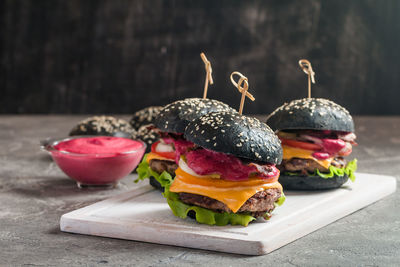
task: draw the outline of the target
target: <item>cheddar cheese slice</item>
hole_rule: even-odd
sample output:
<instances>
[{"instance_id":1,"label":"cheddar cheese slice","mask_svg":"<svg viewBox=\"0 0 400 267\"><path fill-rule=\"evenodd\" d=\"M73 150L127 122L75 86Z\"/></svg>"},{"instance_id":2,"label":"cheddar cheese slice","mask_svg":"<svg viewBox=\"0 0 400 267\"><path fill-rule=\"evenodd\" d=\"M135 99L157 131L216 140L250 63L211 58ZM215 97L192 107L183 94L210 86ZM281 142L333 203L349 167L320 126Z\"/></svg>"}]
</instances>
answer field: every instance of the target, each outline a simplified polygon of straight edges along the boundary
<instances>
[{"instance_id":1,"label":"cheddar cheese slice","mask_svg":"<svg viewBox=\"0 0 400 267\"><path fill-rule=\"evenodd\" d=\"M163 160L175 162L174 161L173 159L166 158L159 155L155 153L151 152L147 154L147 156L146 160L149 165L150 160L154 159Z\"/></svg>"},{"instance_id":2,"label":"cheddar cheese slice","mask_svg":"<svg viewBox=\"0 0 400 267\"><path fill-rule=\"evenodd\" d=\"M196 194L209 197L218 200L226 205L235 213L239 210L242 205L257 192L273 188L279 188L282 192L282 186L278 181L267 183L266 179L252 178L246 181L228 181L220 179L206 178L197 178L186 173L179 167L175 172L176 176L169 190L176 193L182 192Z\"/></svg>"},{"instance_id":3,"label":"cheddar cheese slice","mask_svg":"<svg viewBox=\"0 0 400 267\"><path fill-rule=\"evenodd\" d=\"M283 146L283 159L287 159L288 160L292 158L312 159L322 166L328 169L332 162L334 157L323 160L319 160L313 157L312 155L314 151L310 150L300 149L302 148L297 148L289 146Z\"/></svg>"}]
</instances>

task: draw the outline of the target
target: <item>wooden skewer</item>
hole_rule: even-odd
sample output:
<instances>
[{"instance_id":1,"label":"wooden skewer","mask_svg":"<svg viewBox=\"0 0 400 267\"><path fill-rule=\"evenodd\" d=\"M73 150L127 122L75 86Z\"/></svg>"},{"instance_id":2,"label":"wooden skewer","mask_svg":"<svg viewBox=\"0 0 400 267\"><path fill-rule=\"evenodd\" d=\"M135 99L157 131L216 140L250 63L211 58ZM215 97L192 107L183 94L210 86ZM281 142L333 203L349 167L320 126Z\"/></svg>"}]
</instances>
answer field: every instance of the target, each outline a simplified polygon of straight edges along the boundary
<instances>
[{"instance_id":1,"label":"wooden skewer","mask_svg":"<svg viewBox=\"0 0 400 267\"><path fill-rule=\"evenodd\" d=\"M253 95L248 92L249 83L248 82L248 78L239 72L235 71L236 72L232 72L232 74L230 76L231 81L241 94L242 94L241 99L239 110L239 114L242 114L243 109L246 95L251 101L254 101L255 99ZM236 81L234 79L234 75L238 75L240 77L238 82L236 84Z\"/></svg>"},{"instance_id":2,"label":"wooden skewer","mask_svg":"<svg viewBox=\"0 0 400 267\"><path fill-rule=\"evenodd\" d=\"M300 59L302 60L299 60L299 64L302 69L308 76L308 98L311 98L311 82L315 84L315 73L312 68L311 64L308 60L304 59Z\"/></svg>"},{"instance_id":3,"label":"wooden skewer","mask_svg":"<svg viewBox=\"0 0 400 267\"><path fill-rule=\"evenodd\" d=\"M211 85L213 84L212 71L211 64L208 60L203 52L200 55L205 65L206 74L205 85L204 83L203 99L206 99L207 97L208 85L211 84Z\"/></svg>"}]
</instances>

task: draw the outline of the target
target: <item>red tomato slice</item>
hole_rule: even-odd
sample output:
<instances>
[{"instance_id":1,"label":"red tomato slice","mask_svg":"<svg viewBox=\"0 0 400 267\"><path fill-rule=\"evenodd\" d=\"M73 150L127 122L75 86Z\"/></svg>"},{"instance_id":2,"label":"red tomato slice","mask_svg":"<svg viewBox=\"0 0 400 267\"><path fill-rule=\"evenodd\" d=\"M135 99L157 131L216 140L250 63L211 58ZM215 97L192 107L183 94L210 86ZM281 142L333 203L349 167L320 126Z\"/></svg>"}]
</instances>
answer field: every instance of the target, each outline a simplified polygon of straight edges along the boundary
<instances>
[{"instance_id":1,"label":"red tomato slice","mask_svg":"<svg viewBox=\"0 0 400 267\"><path fill-rule=\"evenodd\" d=\"M304 142L293 140L281 138L282 144L285 145L298 148L315 151L316 150L320 150L321 148L321 146L316 144L305 142Z\"/></svg>"},{"instance_id":2,"label":"red tomato slice","mask_svg":"<svg viewBox=\"0 0 400 267\"><path fill-rule=\"evenodd\" d=\"M175 152L160 152L156 151L156 149L157 145L161 142L160 141L156 141L158 142L153 143L151 147L151 152L159 155L166 158L171 159L175 159Z\"/></svg>"}]
</instances>

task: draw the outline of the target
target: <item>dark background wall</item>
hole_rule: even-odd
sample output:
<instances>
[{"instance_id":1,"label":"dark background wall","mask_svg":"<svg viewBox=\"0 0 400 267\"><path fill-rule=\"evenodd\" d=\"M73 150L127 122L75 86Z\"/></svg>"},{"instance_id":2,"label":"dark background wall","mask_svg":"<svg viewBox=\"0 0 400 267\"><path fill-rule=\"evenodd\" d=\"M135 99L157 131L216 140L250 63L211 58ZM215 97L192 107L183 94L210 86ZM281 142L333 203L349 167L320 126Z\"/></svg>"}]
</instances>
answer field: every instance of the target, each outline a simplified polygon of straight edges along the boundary
<instances>
[{"instance_id":1,"label":"dark background wall","mask_svg":"<svg viewBox=\"0 0 400 267\"><path fill-rule=\"evenodd\" d=\"M162 105L181 98L201 96L205 72L199 53L204 51L212 63L215 83L209 90L209 97L218 99L237 107L241 96L229 82L229 74L236 69L249 77L250 90L256 98L255 102L246 102L245 113L269 113L283 102L306 96L306 76L298 66L298 59L307 58L312 62L316 75L317 84L313 86L313 96L329 98L346 107L355 114L400 114L400 0L359 0L260 1L153 1L149 0L137 1L30 1L2 0L0 6L0 113L129 113L149 105Z\"/></svg>"}]
</instances>

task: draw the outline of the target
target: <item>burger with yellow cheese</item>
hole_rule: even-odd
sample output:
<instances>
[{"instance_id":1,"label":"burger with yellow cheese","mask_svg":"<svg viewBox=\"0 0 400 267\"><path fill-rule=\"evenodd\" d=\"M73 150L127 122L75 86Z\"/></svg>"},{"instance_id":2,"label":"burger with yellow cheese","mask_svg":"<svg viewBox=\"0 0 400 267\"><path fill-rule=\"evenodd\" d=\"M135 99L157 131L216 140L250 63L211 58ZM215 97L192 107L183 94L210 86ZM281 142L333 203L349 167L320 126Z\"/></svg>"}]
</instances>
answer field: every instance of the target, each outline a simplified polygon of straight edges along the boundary
<instances>
[{"instance_id":1,"label":"burger with yellow cheese","mask_svg":"<svg viewBox=\"0 0 400 267\"><path fill-rule=\"evenodd\" d=\"M175 177L175 171L178 167L180 156L183 155L193 147L193 143L186 140L183 135L185 129L189 122L201 116L210 112L225 111L235 112L236 111L224 103L213 99L192 98L188 98L183 100L179 100L167 105L159 111L159 113L154 122L160 136L159 140L151 145L151 152L145 155L142 161L137 168L137 172L139 177L136 181L150 178L150 184L161 191L164 191L163 186L157 181L166 176Z\"/></svg>"},{"instance_id":2,"label":"burger with yellow cheese","mask_svg":"<svg viewBox=\"0 0 400 267\"><path fill-rule=\"evenodd\" d=\"M259 217L268 218L276 206L282 204L285 198L279 181L279 170L274 166L281 162L282 154L281 144L278 138L268 126L256 119L241 115L236 112L226 111L209 113L190 122L185 129L184 138L194 144L185 154L180 155L177 168L175 172L176 176L174 180L164 176L159 182L165 187L164 195L175 216L182 218L191 217L200 223L212 225L225 225L229 224L246 226L252 221Z\"/></svg>"},{"instance_id":3,"label":"burger with yellow cheese","mask_svg":"<svg viewBox=\"0 0 400 267\"><path fill-rule=\"evenodd\" d=\"M329 100L320 98L305 98L292 101L283 105L270 114L266 122L277 134L281 140L283 148L283 158L282 163L277 167L281 170L281 175L279 180L285 189L306 190L310 190L331 189L340 187L349 179L354 181L355 177L354 173L357 167L357 163L356 159L349 162L344 158L352 153L352 146L355 145L354 123L352 117L346 109L339 105Z\"/></svg>"}]
</instances>

